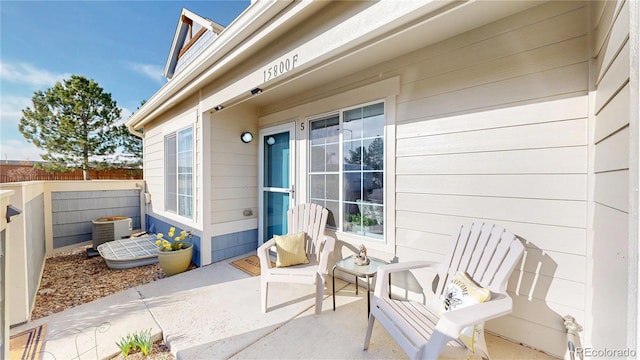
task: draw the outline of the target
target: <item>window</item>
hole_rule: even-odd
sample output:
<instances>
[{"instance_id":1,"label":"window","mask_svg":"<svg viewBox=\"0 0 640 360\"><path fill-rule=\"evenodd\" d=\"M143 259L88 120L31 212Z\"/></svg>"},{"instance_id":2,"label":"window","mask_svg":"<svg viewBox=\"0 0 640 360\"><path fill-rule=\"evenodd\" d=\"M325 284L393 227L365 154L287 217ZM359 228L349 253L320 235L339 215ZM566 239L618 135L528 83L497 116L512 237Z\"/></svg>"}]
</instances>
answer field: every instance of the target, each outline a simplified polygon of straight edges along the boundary
<instances>
[{"instance_id":1,"label":"window","mask_svg":"<svg viewBox=\"0 0 640 360\"><path fill-rule=\"evenodd\" d=\"M165 136L165 210L187 218L193 219L193 132L192 128L187 128Z\"/></svg>"},{"instance_id":2,"label":"window","mask_svg":"<svg viewBox=\"0 0 640 360\"><path fill-rule=\"evenodd\" d=\"M310 201L326 207L330 212L328 225L339 229L344 232L380 239L384 239L384 175L384 103L379 103L343 111L337 114L311 121L310 126L310 158L309 179Z\"/></svg>"}]
</instances>

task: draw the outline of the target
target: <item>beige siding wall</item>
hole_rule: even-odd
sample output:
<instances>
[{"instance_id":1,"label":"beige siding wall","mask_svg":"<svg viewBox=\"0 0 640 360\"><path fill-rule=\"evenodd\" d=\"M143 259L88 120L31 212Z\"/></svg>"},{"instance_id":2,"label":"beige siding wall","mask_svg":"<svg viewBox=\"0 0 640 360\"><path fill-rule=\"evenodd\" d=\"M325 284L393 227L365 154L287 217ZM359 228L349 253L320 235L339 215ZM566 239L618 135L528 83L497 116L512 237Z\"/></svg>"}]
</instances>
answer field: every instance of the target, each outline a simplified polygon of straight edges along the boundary
<instances>
[{"instance_id":1,"label":"beige siding wall","mask_svg":"<svg viewBox=\"0 0 640 360\"><path fill-rule=\"evenodd\" d=\"M211 209L210 220L211 224L217 224L242 221L238 227L221 233L244 231L257 228L258 200L257 201L258 150L257 113L254 107L237 107L229 110L211 114L211 157L208 161L211 167ZM240 139L240 134L246 131L251 132L254 136L254 140L246 145ZM242 213L246 209L252 210L253 215L247 217ZM248 222L243 220L254 220Z\"/></svg>"},{"instance_id":2,"label":"beige siding wall","mask_svg":"<svg viewBox=\"0 0 640 360\"><path fill-rule=\"evenodd\" d=\"M595 176L594 193L594 237L592 249L593 256L592 271L593 291L591 295L592 307L592 343L594 348L626 348L627 343L626 324L629 320L627 310L628 272L628 229L629 215L628 211L629 185L629 102L629 4L623 1L591 2L592 27L594 27L593 48L595 59L595 97L592 111L595 115L595 129L592 141L595 146L595 153L593 167Z\"/></svg>"},{"instance_id":3,"label":"beige siding wall","mask_svg":"<svg viewBox=\"0 0 640 360\"><path fill-rule=\"evenodd\" d=\"M199 211L202 191L198 186L201 182L201 167L203 156L201 152L202 146L202 128L200 118L198 114L198 97L193 97L174 107L151 124L145 126L144 131L144 176L147 187L147 191L151 193L151 215L165 216L168 220L174 220L197 229L202 229L201 223L202 215ZM193 125L194 135L194 210L195 218L190 222L176 215L164 211L164 136Z\"/></svg>"},{"instance_id":4,"label":"beige siding wall","mask_svg":"<svg viewBox=\"0 0 640 360\"><path fill-rule=\"evenodd\" d=\"M585 295L587 220L588 59L587 8L582 2L550 2L429 47L410 56L413 62L401 70L402 88L398 98L397 139L397 255L401 261L417 259L441 259L448 248L448 236L458 224L477 220L499 223L528 242L525 261L512 277L507 289L514 300L513 314L488 323L487 328L504 336L560 356L564 354L566 339L561 317L569 313L583 323L585 318Z\"/></svg>"},{"instance_id":5,"label":"beige siding wall","mask_svg":"<svg viewBox=\"0 0 640 360\"><path fill-rule=\"evenodd\" d=\"M514 273L507 289L514 299L514 313L486 324L488 329L508 338L524 343L558 356L564 356L567 338L561 317L570 313L583 325L587 317L587 248L589 228L589 95L589 10L586 3L569 1L546 3L332 82L326 86L261 108L262 123L283 118L284 109L316 99L319 94L327 98L338 95L342 101L348 101L347 91L385 78L400 77L400 92L396 99L395 253L400 261L440 259L447 250L449 234L460 224L478 220L498 223L523 238L527 246L526 259ZM423 286L428 280L425 274L415 273ZM413 288L416 283L407 278L403 285ZM396 276L396 285L404 282Z\"/></svg>"}]
</instances>

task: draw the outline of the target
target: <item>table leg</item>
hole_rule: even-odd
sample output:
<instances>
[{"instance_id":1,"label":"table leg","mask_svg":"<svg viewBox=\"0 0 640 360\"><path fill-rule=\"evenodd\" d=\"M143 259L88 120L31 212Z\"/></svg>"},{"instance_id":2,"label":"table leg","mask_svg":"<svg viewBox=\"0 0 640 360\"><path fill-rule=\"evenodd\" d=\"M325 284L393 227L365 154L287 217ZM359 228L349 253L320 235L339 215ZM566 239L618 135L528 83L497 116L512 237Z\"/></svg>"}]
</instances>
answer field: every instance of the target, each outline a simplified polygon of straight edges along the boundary
<instances>
[{"instance_id":1,"label":"table leg","mask_svg":"<svg viewBox=\"0 0 640 360\"><path fill-rule=\"evenodd\" d=\"M358 295L358 276L353 277L355 278L355 290L356 288L355 294Z\"/></svg>"},{"instance_id":2,"label":"table leg","mask_svg":"<svg viewBox=\"0 0 640 360\"><path fill-rule=\"evenodd\" d=\"M372 279L368 276L366 277L367 285L367 318L369 317L370 311L370 279Z\"/></svg>"},{"instance_id":3,"label":"table leg","mask_svg":"<svg viewBox=\"0 0 640 360\"><path fill-rule=\"evenodd\" d=\"M333 310L334 312L336 308L335 301L335 271L336 267L334 264L332 271L332 288L333 306Z\"/></svg>"}]
</instances>

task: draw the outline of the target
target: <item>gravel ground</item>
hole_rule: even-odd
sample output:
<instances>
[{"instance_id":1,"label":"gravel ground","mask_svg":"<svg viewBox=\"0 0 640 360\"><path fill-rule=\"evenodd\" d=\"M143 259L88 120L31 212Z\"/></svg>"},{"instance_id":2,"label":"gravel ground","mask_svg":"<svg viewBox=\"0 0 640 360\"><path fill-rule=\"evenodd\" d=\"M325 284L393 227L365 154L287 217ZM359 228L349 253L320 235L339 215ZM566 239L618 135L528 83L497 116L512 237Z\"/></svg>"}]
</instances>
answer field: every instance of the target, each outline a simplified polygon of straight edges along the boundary
<instances>
[{"instance_id":1,"label":"gravel ground","mask_svg":"<svg viewBox=\"0 0 640 360\"><path fill-rule=\"evenodd\" d=\"M113 270L108 268L103 258L99 256L88 258L86 254L88 245L65 253L61 253L46 259L40 287L37 293L34 309L32 313L32 320L53 314L106 296L127 289L154 281L165 277L158 264L149 265L123 270ZM161 340L154 344L153 354L145 357L140 354L130 354L127 359L169 360L174 358ZM190 269L196 268L192 263Z\"/></svg>"}]
</instances>

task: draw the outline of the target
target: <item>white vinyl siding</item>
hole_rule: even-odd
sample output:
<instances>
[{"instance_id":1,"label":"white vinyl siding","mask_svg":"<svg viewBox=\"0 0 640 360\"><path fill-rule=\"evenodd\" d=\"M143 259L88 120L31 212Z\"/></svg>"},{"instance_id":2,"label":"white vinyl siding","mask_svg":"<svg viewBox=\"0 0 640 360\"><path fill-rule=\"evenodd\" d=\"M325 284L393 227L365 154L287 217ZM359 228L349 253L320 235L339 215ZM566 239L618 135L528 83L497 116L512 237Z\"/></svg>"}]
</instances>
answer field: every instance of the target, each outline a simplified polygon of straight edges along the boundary
<instances>
[{"instance_id":1,"label":"white vinyl siding","mask_svg":"<svg viewBox=\"0 0 640 360\"><path fill-rule=\"evenodd\" d=\"M304 101L334 109L361 94L351 91L383 79L400 78L400 90L391 116L396 137L387 140L386 149L395 148L394 193L389 194L395 203L385 209L395 217L394 254L400 262L415 260L441 260L449 245L449 236L460 224L475 221L498 223L521 237L527 245L526 259L514 272L508 287L515 306L512 314L487 323L486 328L503 336L562 357L566 348L566 336L561 317L570 313L582 324L586 323L588 290L586 286L588 239L591 223L588 217L589 199L589 44L587 3L581 2L547 2L532 8L333 81L322 87L261 109L263 124L298 115L305 110ZM421 284L427 284L432 279L417 271L414 275ZM331 100L318 100L320 94Z\"/></svg>"},{"instance_id":2,"label":"white vinyl siding","mask_svg":"<svg viewBox=\"0 0 640 360\"><path fill-rule=\"evenodd\" d=\"M211 166L211 181L209 185L211 189L211 212L209 220L211 224L227 224L219 230L214 229L216 234L242 231L257 228L258 201L257 196L258 159L257 118L255 111L247 111L240 108L211 113L211 156L208 160L208 166ZM249 143L243 143L240 139L240 134L248 130L254 135L254 139ZM244 215L243 210L251 210L252 215Z\"/></svg>"},{"instance_id":3,"label":"white vinyl siding","mask_svg":"<svg viewBox=\"0 0 640 360\"><path fill-rule=\"evenodd\" d=\"M202 194L199 185L201 178L201 155L200 122L198 122L197 108L195 104L196 98L192 98L191 101L184 102L173 108L156 121L144 126L144 177L147 191L151 194L149 215L162 217L176 224L181 224L194 228L200 228L197 224L200 220L199 209L200 202L198 194ZM172 212L165 211L165 137L187 127L193 128L193 191L192 195L193 203L193 212L191 220Z\"/></svg>"},{"instance_id":4,"label":"white vinyl siding","mask_svg":"<svg viewBox=\"0 0 640 360\"><path fill-rule=\"evenodd\" d=\"M522 268L515 271L507 288L515 303L512 314L487 323L487 329L559 356L564 354L566 343L561 317L569 313L585 324L586 272L588 161L588 61L587 10L584 3L547 3L407 55L411 63L393 62L402 80L397 106L396 215L396 254L401 261L420 260L440 260L448 248L448 236L459 224L474 221L496 222L526 240L527 252Z\"/></svg>"},{"instance_id":5,"label":"white vinyl siding","mask_svg":"<svg viewBox=\"0 0 640 360\"><path fill-rule=\"evenodd\" d=\"M594 348L618 348L623 349L627 347L627 328L626 324L629 320L627 308L628 287L629 211L629 102L629 3L623 1L591 2L591 12L593 17L596 84L595 101L593 108L595 116L595 129L592 141L595 146L593 165L595 181L594 186L594 236L592 252L596 260L592 265L592 284L593 289L592 308L592 344Z\"/></svg>"}]
</instances>

